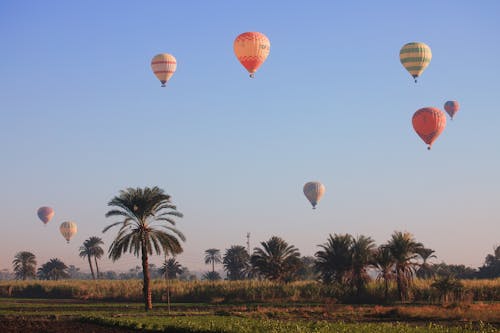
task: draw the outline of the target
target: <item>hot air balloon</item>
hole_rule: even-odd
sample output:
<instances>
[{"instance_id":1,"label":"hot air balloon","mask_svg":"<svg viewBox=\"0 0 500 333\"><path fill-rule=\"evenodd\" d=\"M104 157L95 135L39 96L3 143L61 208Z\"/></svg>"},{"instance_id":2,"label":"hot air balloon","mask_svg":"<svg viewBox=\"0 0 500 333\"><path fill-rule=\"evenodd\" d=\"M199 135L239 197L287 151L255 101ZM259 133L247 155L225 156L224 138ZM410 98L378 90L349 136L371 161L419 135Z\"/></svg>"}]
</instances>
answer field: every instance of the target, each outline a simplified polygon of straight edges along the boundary
<instances>
[{"instance_id":1,"label":"hot air balloon","mask_svg":"<svg viewBox=\"0 0 500 333\"><path fill-rule=\"evenodd\" d=\"M40 219L45 225L52 219L54 215L54 211L51 207L43 206L44 207L40 207L37 211L37 214Z\"/></svg>"},{"instance_id":2,"label":"hot air balloon","mask_svg":"<svg viewBox=\"0 0 500 333\"><path fill-rule=\"evenodd\" d=\"M60 232L66 240L68 244L70 240L77 232L77 224L71 221L64 221L60 226Z\"/></svg>"},{"instance_id":3,"label":"hot air balloon","mask_svg":"<svg viewBox=\"0 0 500 333\"><path fill-rule=\"evenodd\" d=\"M159 79L162 84L161 86L164 87L166 86L166 82L170 79L176 70L177 63L175 57L169 54L163 53L164 54L159 54L154 57L151 62L151 66L155 76Z\"/></svg>"},{"instance_id":4,"label":"hot air balloon","mask_svg":"<svg viewBox=\"0 0 500 333\"><path fill-rule=\"evenodd\" d=\"M307 199L309 200L313 207L313 209L315 209L317 204L324 194L325 190L325 186L319 182L309 182L304 185L303 190L304 193Z\"/></svg>"},{"instance_id":5,"label":"hot air balloon","mask_svg":"<svg viewBox=\"0 0 500 333\"><path fill-rule=\"evenodd\" d=\"M405 68L412 76L417 83L417 76L418 78L429 64L432 58L432 54L429 46L423 43L419 42L412 42L406 44L401 48L400 53L400 60L402 64Z\"/></svg>"},{"instance_id":6,"label":"hot air balloon","mask_svg":"<svg viewBox=\"0 0 500 333\"><path fill-rule=\"evenodd\" d=\"M250 77L253 78L256 71L264 62L268 56L270 51L270 41L264 34L257 32L246 32L241 34L235 39L233 47L236 56L240 62L247 70L250 74Z\"/></svg>"},{"instance_id":7,"label":"hot air balloon","mask_svg":"<svg viewBox=\"0 0 500 333\"><path fill-rule=\"evenodd\" d=\"M428 149L430 150L433 143L439 136L445 128L446 124L446 117L444 113L437 108L431 107L425 107L417 110L413 116L412 121L413 127L416 132L424 142L428 145Z\"/></svg>"},{"instance_id":8,"label":"hot air balloon","mask_svg":"<svg viewBox=\"0 0 500 333\"><path fill-rule=\"evenodd\" d=\"M444 105L445 110L449 115L451 119L452 121L454 116L458 111L459 109L459 103L456 101L447 101Z\"/></svg>"}]
</instances>

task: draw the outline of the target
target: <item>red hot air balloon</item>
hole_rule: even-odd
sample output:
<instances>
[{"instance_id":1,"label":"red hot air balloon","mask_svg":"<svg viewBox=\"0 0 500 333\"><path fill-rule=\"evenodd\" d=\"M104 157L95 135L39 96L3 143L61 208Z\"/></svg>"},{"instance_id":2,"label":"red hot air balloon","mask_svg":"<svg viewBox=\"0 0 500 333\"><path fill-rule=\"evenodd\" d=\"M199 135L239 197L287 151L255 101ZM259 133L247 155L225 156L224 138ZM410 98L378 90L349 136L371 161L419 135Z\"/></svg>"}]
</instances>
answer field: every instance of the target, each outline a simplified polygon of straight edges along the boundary
<instances>
[{"instance_id":1,"label":"red hot air balloon","mask_svg":"<svg viewBox=\"0 0 500 333\"><path fill-rule=\"evenodd\" d=\"M452 121L454 116L458 111L459 109L459 103L456 101L447 101L444 105L445 110L448 114L450 117Z\"/></svg>"},{"instance_id":2,"label":"red hot air balloon","mask_svg":"<svg viewBox=\"0 0 500 333\"><path fill-rule=\"evenodd\" d=\"M259 32L246 32L237 36L233 44L233 48L236 56L240 62L247 70L252 78L257 70L264 62L268 56L270 51L270 41L265 35Z\"/></svg>"},{"instance_id":3,"label":"red hot air balloon","mask_svg":"<svg viewBox=\"0 0 500 333\"><path fill-rule=\"evenodd\" d=\"M37 214L41 221L45 224L46 224L53 218L54 214L54 210L50 207L43 206L38 209Z\"/></svg>"},{"instance_id":4,"label":"red hot air balloon","mask_svg":"<svg viewBox=\"0 0 500 333\"><path fill-rule=\"evenodd\" d=\"M446 117L444 113L437 108L431 107L425 107L417 110L413 116L412 121L413 127L416 132L424 142L428 145L428 149L430 150L433 143L439 136L445 128L446 124Z\"/></svg>"}]
</instances>

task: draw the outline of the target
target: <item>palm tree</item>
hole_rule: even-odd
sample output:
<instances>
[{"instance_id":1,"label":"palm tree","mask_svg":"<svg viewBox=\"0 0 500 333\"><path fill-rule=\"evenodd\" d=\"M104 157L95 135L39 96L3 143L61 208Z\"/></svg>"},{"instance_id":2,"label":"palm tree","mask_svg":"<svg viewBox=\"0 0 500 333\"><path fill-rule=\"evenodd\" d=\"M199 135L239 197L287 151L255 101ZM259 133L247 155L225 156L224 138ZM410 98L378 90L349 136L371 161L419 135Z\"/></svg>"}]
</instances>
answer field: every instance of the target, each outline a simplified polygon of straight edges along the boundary
<instances>
[{"instance_id":1,"label":"palm tree","mask_svg":"<svg viewBox=\"0 0 500 333\"><path fill-rule=\"evenodd\" d=\"M251 264L258 274L273 281L278 281L282 282L290 278L290 276L297 272L298 268L297 263L300 263L300 254L298 249L294 246L289 244L280 237L273 236L266 242L261 242L262 248L255 248L250 260Z\"/></svg>"},{"instance_id":2,"label":"palm tree","mask_svg":"<svg viewBox=\"0 0 500 333\"><path fill-rule=\"evenodd\" d=\"M334 236L330 235L325 244L317 245L323 249L315 253L316 261L315 266L320 275L321 279L324 283L330 283L332 282L343 283L347 282L349 273L352 267L352 253L351 248L354 240L352 236L348 234L334 234Z\"/></svg>"},{"instance_id":3,"label":"palm tree","mask_svg":"<svg viewBox=\"0 0 500 333\"><path fill-rule=\"evenodd\" d=\"M408 291L412 281L416 265L418 264L412 260L418 257L417 251L424 246L416 241L411 233L395 231L392 235L388 244L391 254L395 261L396 280L399 296L401 301L407 300L408 295Z\"/></svg>"},{"instance_id":4,"label":"palm tree","mask_svg":"<svg viewBox=\"0 0 500 333\"><path fill-rule=\"evenodd\" d=\"M220 272L211 271L204 273L202 276L202 280L215 281L221 280L221 277L219 273Z\"/></svg>"},{"instance_id":5,"label":"palm tree","mask_svg":"<svg viewBox=\"0 0 500 333\"><path fill-rule=\"evenodd\" d=\"M218 263L217 264L222 262L221 254L219 249L212 248L205 250L205 264L212 264L212 272L216 272L214 268L216 263Z\"/></svg>"},{"instance_id":6,"label":"palm tree","mask_svg":"<svg viewBox=\"0 0 500 333\"><path fill-rule=\"evenodd\" d=\"M249 271L249 263L250 257L245 247L238 245L233 245L228 250L227 248L223 258L223 264L227 274L229 280L240 280L245 279Z\"/></svg>"},{"instance_id":7,"label":"palm tree","mask_svg":"<svg viewBox=\"0 0 500 333\"><path fill-rule=\"evenodd\" d=\"M162 266L159 270L159 273L167 279L176 279L178 275L182 274L184 270L183 269L181 265L175 258L171 258L167 259L165 257L165 261Z\"/></svg>"},{"instance_id":8,"label":"palm tree","mask_svg":"<svg viewBox=\"0 0 500 333\"><path fill-rule=\"evenodd\" d=\"M106 217L119 216L122 220L104 228L103 233L115 226L120 226L117 236L109 247L109 257L116 262L125 252L133 253L137 258L141 255L143 274L143 294L146 312L152 309L152 300L148 256L153 254L153 250L158 256L162 251L166 255L170 254L175 255L183 251L180 240L185 241L184 235L174 227L175 223L174 217L182 218L183 214L176 210L176 206L172 204L170 195L165 194L163 190L157 187L147 188L130 188L120 191L120 194L109 201L107 206L116 207L106 213Z\"/></svg>"},{"instance_id":9,"label":"palm tree","mask_svg":"<svg viewBox=\"0 0 500 333\"><path fill-rule=\"evenodd\" d=\"M20 279L25 280L31 277L35 277L36 267L37 262L34 254L30 252L26 251L21 251L16 254L12 263L15 274L16 279Z\"/></svg>"},{"instance_id":10,"label":"palm tree","mask_svg":"<svg viewBox=\"0 0 500 333\"><path fill-rule=\"evenodd\" d=\"M375 244L372 238L361 235L353 240L351 248L352 257L352 261L351 282L356 289L357 294L360 295L365 289L366 283L370 280L366 270L369 265L373 262L373 257L375 248Z\"/></svg>"},{"instance_id":11,"label":"palm tree","mask_svg":"<svg viewBox=\"0 0 500 333\"><path fill-rule=\"evenodd\" d=\"M91 259L93 255L92 248L91 249L90 239L88 239L83 242L82 246L80 246L79 251L79 256L82 258L87 258L88 260L89 265L92 277L94 280L96 279Z\"/></svg>"},{"instance_id":12,"label":"palm tree","mask_svg":"<svg viewBox=\"0 0 500 333\"><path fill-rule=\"evenodd\" d=\"M395 261L390 251L390 248L386 245L382 245L376 250L374 255L372 264L378 271L377 280L384 280L384 298L387 302L388 297L389 287L389 281L393 280L394 276L394 267Z\"/></svg>"},{"instance_id":13,"label":"palm tree","mask_svg":"<svg viewBox=\"0 0 500 333\"><path fill-rule=\"evenodd\" d=\"M417 249L416 253L421 257L423 261L416 273L417 277L425 279L431 278L434 274L434 272L431 266L427 261L431 258L436 258L436 255L434 255L435 251L429 248L422 247Z\"/></svg>"},{"instance_id":14,"label":"palm tree","mask_svg":"<svg viewBox=\"0 0 500 333\"><path fill-rule=\"evenodd\" d=\"M41 266L38 270L38 277L43 280L43 279L48 280L57 280L70 277L67 271L68 267L60 260L56 258L52 258L46 263Z\"/></svg>"},{"instance_id":15,"label":"palm tree","mask_svg":"<svg viewBox=\"0 0 500 333\"><path fill-rule=\"evenodd\" d=\"M98 279L100 275L99 270L97 259L102 259L100 258L104 255L104 251L102 247L100 246L104 244L104 243L101 238L94 236L93 236L88 239L88 244L91 251L91 253L94 258L95 265L96 269L96 275Z\"/></svg>"}]
</instances>

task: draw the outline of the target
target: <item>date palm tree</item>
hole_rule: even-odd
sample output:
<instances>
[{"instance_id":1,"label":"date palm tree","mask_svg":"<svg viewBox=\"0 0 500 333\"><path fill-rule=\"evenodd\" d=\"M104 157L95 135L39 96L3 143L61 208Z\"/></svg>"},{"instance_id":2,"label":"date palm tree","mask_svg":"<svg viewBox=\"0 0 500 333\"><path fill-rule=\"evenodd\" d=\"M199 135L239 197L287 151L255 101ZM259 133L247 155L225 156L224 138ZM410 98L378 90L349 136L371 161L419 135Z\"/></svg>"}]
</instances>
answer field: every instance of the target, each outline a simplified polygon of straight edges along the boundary
<instances>
[{"instance_id":1,"label":"date palm tree","mask_svg":"<svg viewBox=\"0 0 500 333\"><path fill-rule=\"evenodd\" d=\"M154 252L159 256L161 253L175 255L183 251L180 240L185 241L185 236L175 228L175 219L183 216L171 202L171 197L158 187L147 188L130 188L120 191L120 194L109 201L107 206L116 207L106 213L105 217L119 217L121 221L115 222L103 229L103 233L116 226L120 226L117 236L109 247L109 257L114 261L118 260L124 253L132 253L137 257L141 256L143 275L143 294L146 312L152 309L152 299L150 283L149 257Z\"/></svg>"},{"instance_id":2,"label":"date palm tree","mask_svg":"<svg viewBox=\"0 0 500 333\"><path fill-rule=\"evenodd\" d=\"M422 263L419 267L416 273L418 278L427 279L433 277L434 273L434 272L431 266L428 262L430 258L436 258L436 255L434 255L435 251L429 248L422 247L422 248L417 249L417 253L422 259Z\"/></svg>"},{"instance_id":3,"label":"date palm tree","mask_svg":"<svg viewBox=\"0 0 500 333\"><path fill-rule=\"evenodd\" d=\"M408 297L408 291L413 279L413 276L417 263L412 260L417 259L419 249L423 247L423 245L415 240L411 233L397 231L392 234L388 244L391 254L395 261L396 281L400 300L405 301Z\"/></svg>"},{"instance_id":4,"label":"date palm tree","mask_svg":"<svg viewBox=\"0 0 500 333\"><path fill-rule=\"evenodd\" d=\"M104 254L104 249L100 246L104 244L104 243L101 238L94 236L93 236L88 239L89 243L89 246L91 250L92 255L94 259L96 270L96 276L99 280L100 272L99 274L99 269L97 259L101 259Z\"/></svg>"},{"instance_id":5,"label":"date palm tree","mask_svg":"<svg viewBox=\"0 0 500 333\"><path fill-rule=\"evenodd\" d=\"M221 254L219 249L212 248L205 250L205 264L212 264L212 272L215 272L215 266L216 262L218 264L222 262Z\"/></svg>"},{"instance_id":6,"label":"date palm tree","mask_svg":"<svg viewBox=\"0 0 500 333\"><path fill-rule=\"evenodd\" d=\"M353 239L351 248L352 258L351 283L354 288L355 288L358 295L365 291L366 284L369 280L369 277L367 273L367 268L373 261L373 257L375 249L375 244L372 238L361 235Z\"/></svg>"},{"instance_id":7,"label":"date palm tree","mask_svg":"<svg viewBox=\"0 0 500 333\"><path fill-rule=\"evenodd\" d=\"M244 246L234 245L227 249L224 255L223 260L224 269L226 270L227 274L229 280L240 280L245 279L249 271L249 265L250 257L247 250Z\"/></svg>"},{"instance_id":8,"label":"date palm tree","mask_svg":"<svg viewBox=\"0 0 500 333\"><path fill-rule=\"evenodd\" d=\"M67 278L69 277L68 271L68 267L62 261L57 258L53 258L46 263L41 266L38 270L38 277L43 280L43 279L48 280L57 280Z\"/></svg>"},{"instance_id":9,"label":"date palm tree","mask_svg":"<svg viewBox=\"0 0 500 333\"><path fill-rule=\"evenodd\" d=\"M349 273L352 267L352 252L351 248L354 240L352 236L348 234L334 234L333 236L330 234L327 242L321 245L317 245L323 250L320 250L315 253L316 261L315 266L320 275L321 279L324 283L330 283L335 282L343 284L349 281Z\"/></svg>"},{"instance_id":10,"label":"date palm tree","mask_svg":"<svg viewBox=\"0 0 500 333\"><path fill-rule=\"evenodd\" d=\"M89 239L88 239L83 242L82 246L80 246L79 251L79 256L82 258L87 258L89 265L92 277L95 281L96 278L91 260L93 256L91 245L89 241Z\"/></svg>"},{"instance_id":11,"label":"date palm tree","mask_svg":"<svg viewBox=\"0 0 500 333\"><path fill-rule=\"evenodd\" d=\"M21 251L16 254L12 263L15 274L16 279L20 279L25 280L28 278L34 278L36 274L36 265L37 263L35 255L33 253L26 251Z\"/></svg>"},{"instance_id":12,"label":"date palm tree","mask_svg":"<svg viewBox=\"0 0 500 333\"><path fill-rule=\"evenodd\" d=\"M176 279L178 275L182 274L184 270L183 269L180 263L174 258L168 258L170 259L165 259L165 261L162 266L159 270L160 275L164 276L166 280L167 279Z\"/></svg>"},{"instance_id":13,"label":"date palm tree","mask_svg":"<svg viewBox=\"0 0 500 333\"><path fill-rule=\"evenodd\" d=\"M389 286L389 282L394 279L394 269L395 261L390 251L390 248L386 245L382 245L376 250L373 259L372 266L378 270L377 280L384 280L384 298L386 302L388 300Z\"/></svg>"},{"instance_id":14,"label":"date palm tree","mask_svg":"<svg viewBox=\"0 0 500 333\"><path fill-rule=\"evenodd\" d=\"M297 264L300 262L300 254L298 249L294 246L289 244L280 237L273 236L266 242L261 242L262 248L255 248L250 260L251 264L258 274L273 281L283 282L296 272L299 268Z\"/></svg>"}]
</instances>

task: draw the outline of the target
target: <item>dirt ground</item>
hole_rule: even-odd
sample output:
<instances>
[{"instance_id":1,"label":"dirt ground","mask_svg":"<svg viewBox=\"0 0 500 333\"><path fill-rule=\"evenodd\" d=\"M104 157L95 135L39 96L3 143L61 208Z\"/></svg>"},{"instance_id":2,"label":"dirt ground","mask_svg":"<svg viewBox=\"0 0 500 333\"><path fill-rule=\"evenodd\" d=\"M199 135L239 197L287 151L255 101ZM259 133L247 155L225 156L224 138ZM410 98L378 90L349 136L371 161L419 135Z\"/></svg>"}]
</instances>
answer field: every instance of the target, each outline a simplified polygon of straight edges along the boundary
<instances>
[{"instance_id":1,"label":"dirt ground","mask_svg":"<svg viewBox=\"0 0 500 333\"><path fill-rule=\"evenodd\" d=\"M141 331L119 328L105 327L94 324L68 320L58 320L40 319L17 317L19 318L0 318L0 332L3 333L114 333L139 332Z\"/></svg>"}]
</instances>

